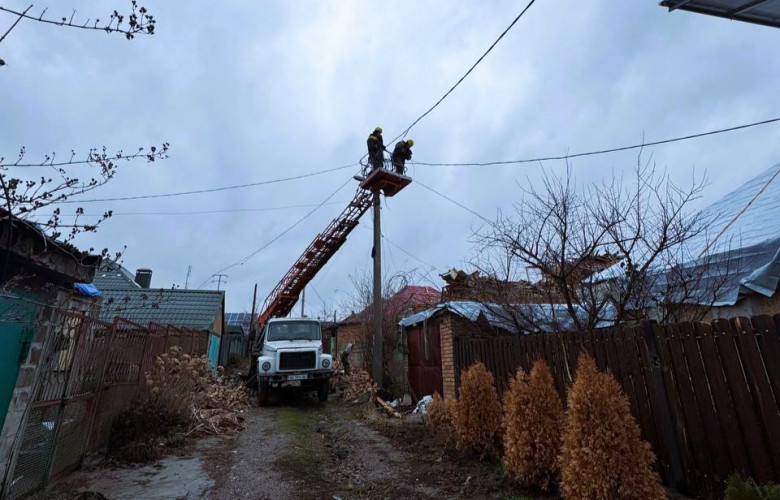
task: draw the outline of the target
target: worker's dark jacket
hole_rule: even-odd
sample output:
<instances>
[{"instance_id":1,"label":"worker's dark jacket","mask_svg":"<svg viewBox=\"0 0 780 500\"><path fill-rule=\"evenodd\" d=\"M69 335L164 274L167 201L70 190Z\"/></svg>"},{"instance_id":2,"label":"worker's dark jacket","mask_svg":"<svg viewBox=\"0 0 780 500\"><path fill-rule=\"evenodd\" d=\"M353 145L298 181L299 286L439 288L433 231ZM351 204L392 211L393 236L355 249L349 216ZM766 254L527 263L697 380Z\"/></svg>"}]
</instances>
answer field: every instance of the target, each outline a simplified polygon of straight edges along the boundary
<instances>
[{"instance_id":1,"label":"worker's dark jacket","mask_svg":"<svg viewBox=\"0 0 780 500\"><path fill-rule=\"evenodd\" d=\"M369 160L374 168L381 168L383 161L383 152L384 148L383 139L381 133L374 132L367 138L367 144L369 156Z\"/></svg>"},{"instance_id":2,"label":"worker's dark jacket","mask_svg":"<svg viewBox=\"0 0 780 500\"><path fill-rule=\"evenodd\" d=\"M406 141L401 141L396 144L391 157L393 165L399 166L397 165L403 166L406 161L412 159L412 153L411 148Z\"/></svg>"},{"instance_id":3,"label":"worker's dark jacket","mask_svg":"<svg viewBox=\"0 0 780 500\"><path fill-rule=\"evenodd\" d=\"M372 133L368 138L367 142L368 152L372 157L377 154L380 154L384 148L382 134Z\"/></svg>"}]
</instances>

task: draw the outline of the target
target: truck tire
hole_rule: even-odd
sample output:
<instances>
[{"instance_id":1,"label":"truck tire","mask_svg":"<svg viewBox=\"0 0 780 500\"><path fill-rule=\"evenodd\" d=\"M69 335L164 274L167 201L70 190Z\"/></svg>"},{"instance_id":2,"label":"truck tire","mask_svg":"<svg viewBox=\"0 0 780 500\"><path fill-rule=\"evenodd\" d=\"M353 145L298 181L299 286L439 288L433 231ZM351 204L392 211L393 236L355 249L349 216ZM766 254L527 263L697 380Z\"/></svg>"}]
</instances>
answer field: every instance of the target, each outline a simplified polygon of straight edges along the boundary
<instances>
[{"instance_id":1,"label":"truck tire","mask_svg":"<svg viewBox=\"0 0 780 500\"><path fill-rule=\"evenodd\" d=\"M258 397L260 406L267 406L270 401L270 393L271 391L269 383L265 382L258 381Z\"/></svg>"},{"instance_id":2,"label":"truck tire","mask_svg":"<svg viewBox=\"0 0 780 500\"><path fill-rule=\"evenodd\" d=\"M330 389L329 379L325 379L318 384L317 389L318 401L322 403L327 402Z\"/></svg>"}]
</instances>

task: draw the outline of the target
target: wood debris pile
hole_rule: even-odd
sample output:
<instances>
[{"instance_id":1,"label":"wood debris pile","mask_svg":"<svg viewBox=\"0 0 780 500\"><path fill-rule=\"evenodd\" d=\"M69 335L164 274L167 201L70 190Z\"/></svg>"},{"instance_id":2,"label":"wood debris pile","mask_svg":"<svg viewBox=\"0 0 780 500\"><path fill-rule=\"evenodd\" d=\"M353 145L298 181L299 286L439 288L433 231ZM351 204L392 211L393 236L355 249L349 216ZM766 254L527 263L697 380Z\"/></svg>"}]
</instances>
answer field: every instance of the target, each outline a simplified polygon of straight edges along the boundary
<instances>
[{"instance_id":1,"label":"wood debris pile","mask_svg":"<svg viewBox=\"0 0 780 500\"><path fill-rule=\"evenodd\" d=\"M234 434L243 429L243 417L240 415L251 407L250 394L242 383L226 379L222 367L218 368L216 376L209 368L209 359L205 356L195 357L182 353L179 347L172 347L169 352L156 358L154 369L146 374L146 379L150 397L153 402L167 406L185 406L188 423L185 435L226 434Z\"/></svg>"},{"instance_id":2,"label":"wood debris pile","mask_svg":"<svg viewBox=\"0 0 780 500\"><path fill-rule=\"evenodd\" d=\"M368 372L359 368L352 368L349 374L345 373L339 360L334 361L334 373L331 382L331 388L335 391L337 396L346 401L356 399L363 395L376 393L376 386Z\"/></svg>"}]
</instances>

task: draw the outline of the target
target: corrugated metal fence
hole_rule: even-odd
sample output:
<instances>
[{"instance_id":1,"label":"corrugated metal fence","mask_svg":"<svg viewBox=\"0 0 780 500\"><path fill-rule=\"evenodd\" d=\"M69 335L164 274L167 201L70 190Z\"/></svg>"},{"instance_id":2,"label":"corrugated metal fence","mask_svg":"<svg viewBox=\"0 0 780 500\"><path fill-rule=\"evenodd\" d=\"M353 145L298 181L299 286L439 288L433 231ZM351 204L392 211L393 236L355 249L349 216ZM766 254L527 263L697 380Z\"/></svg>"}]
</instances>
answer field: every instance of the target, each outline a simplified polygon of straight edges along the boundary
<instances>
[{"instance_id":1,"label":"corrugated metal fence","mask_svg":"<svg viewBox=\"0 0 780 500\"><path fill-rule=\"evenodd\" d=\"M5 486L4 498L20 498L44 487L50 479L70 471L77 467L85 453L106 444L113 418L129 405L144 380L143 373L152 366L155 357L175 345L180 345L185 351L195 355L206 354L208 333L151 324L147 327L120 318L108 323L77 313L62 312L51 324L51 330L39 368L33 398L20 434Z\"/></svg>"},{"instance_id":2,"label":"corrugated metal fence","mask_svg":"<svg viewBox=\"0 0 780 500\"><path fill-rule=\"evenodd\" d=\"M715 321L711 323L687 323L664 325L646 323L639 327L607 329L584 333L572 332L478 339L455 336L454 343L457 384L460 370L480 359L491 370L501 391L518 366L528 370L535 359L544 359L553 372L557 389L564 396L571 383L579 353L584 350L594 357L600 369L610 371L621 384L645 439L651 443L658 459L659 470L667 484L710 497L720 495L723 481L733 472L742 472L761 482L780 480L780 319L780 315Z\"/></svg>"}]
</instances>

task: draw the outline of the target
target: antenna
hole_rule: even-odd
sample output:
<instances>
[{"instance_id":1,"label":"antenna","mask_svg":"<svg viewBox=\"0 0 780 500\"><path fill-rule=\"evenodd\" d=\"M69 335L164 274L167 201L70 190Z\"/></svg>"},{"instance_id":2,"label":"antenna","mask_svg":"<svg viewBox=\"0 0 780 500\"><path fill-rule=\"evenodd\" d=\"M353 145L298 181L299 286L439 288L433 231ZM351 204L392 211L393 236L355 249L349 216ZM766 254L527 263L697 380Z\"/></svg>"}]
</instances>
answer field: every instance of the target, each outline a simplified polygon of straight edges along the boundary
<instances>
[{"instance_id":1,"label":"antenna","mask_svg":"<svg viewBox=\"0 0 780 500\"><path fill-rule=\"evenodd\" d=\"M226 278L229 276L225 274L214 274L212 278L212 283L214 280L213 278L216 278L217 282L217 289L219 292L221 285L223 281L227 284Z\"/></svg>"},{"instance_id":2,"label":"antenna","mask_svg":"<svg viewBox=\"0 0 780 500\"><path fill-rule=\"evenodd\" d=\"M185 283L185 289L188 289L188 284L192 269L192 265L189 265L188 268Z\"/></svg>"}]
</instances>

